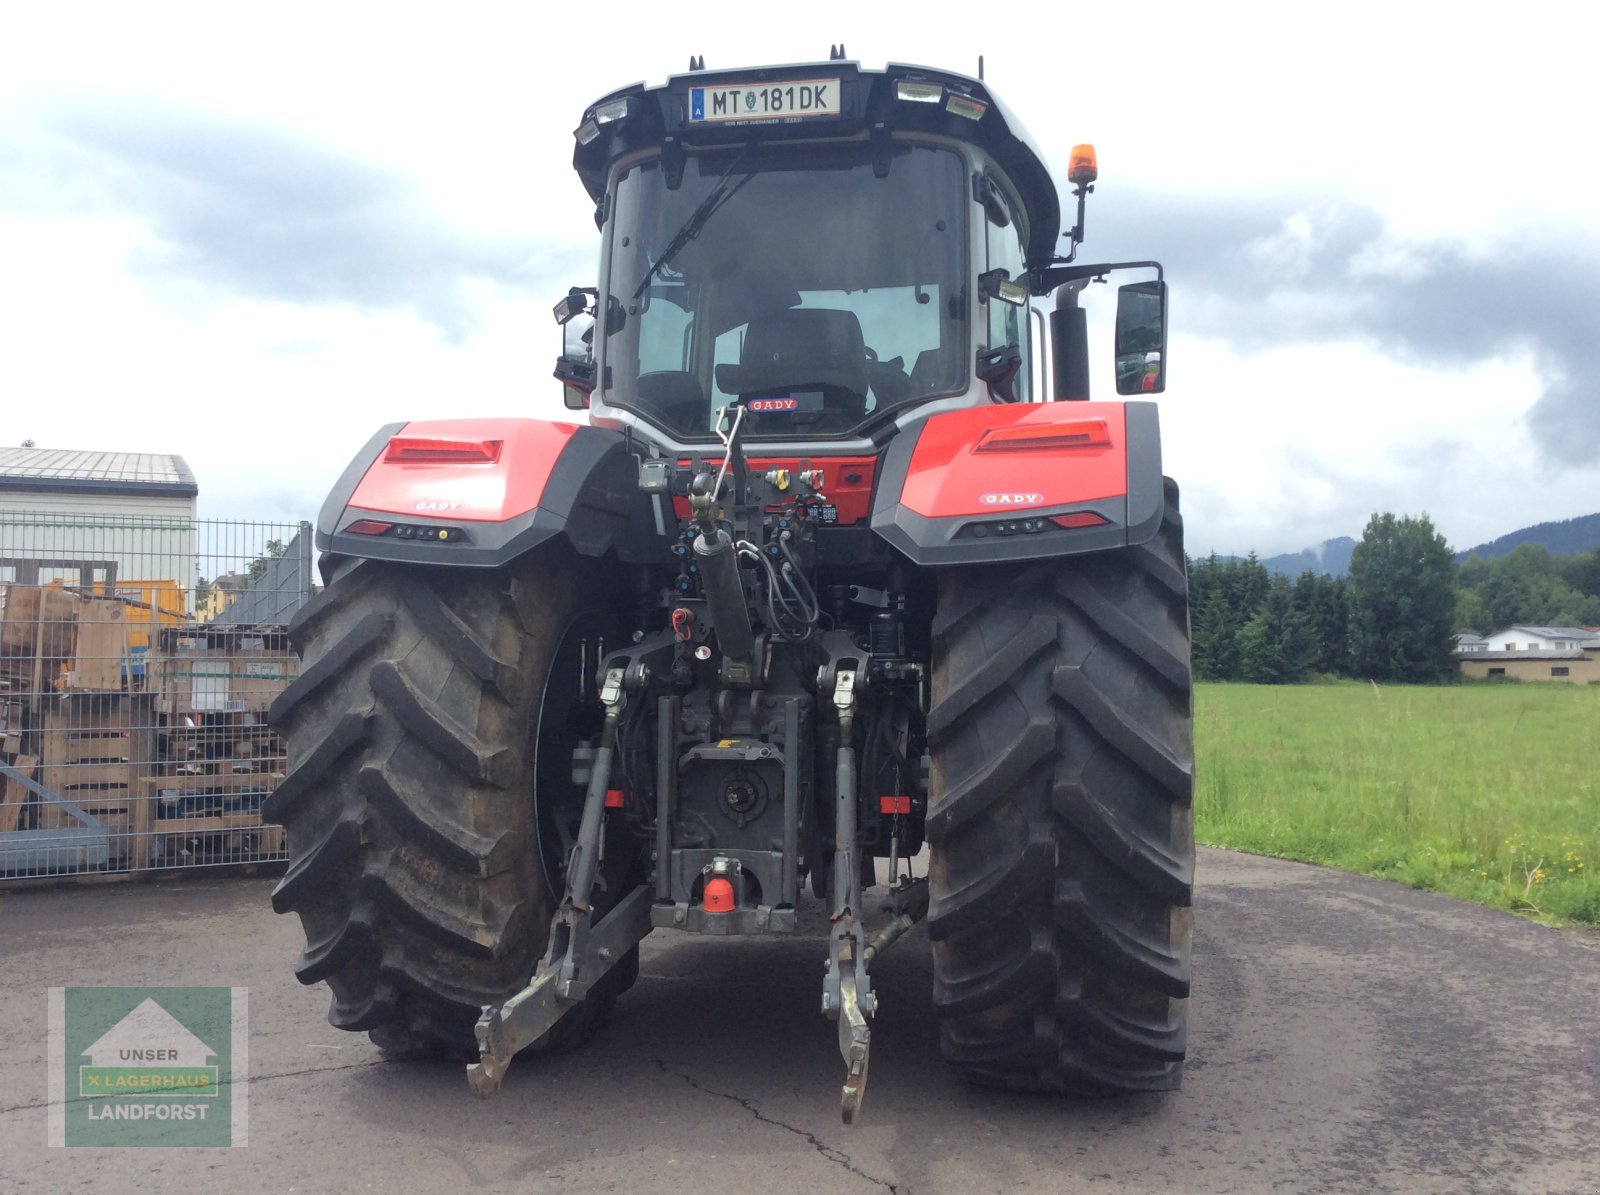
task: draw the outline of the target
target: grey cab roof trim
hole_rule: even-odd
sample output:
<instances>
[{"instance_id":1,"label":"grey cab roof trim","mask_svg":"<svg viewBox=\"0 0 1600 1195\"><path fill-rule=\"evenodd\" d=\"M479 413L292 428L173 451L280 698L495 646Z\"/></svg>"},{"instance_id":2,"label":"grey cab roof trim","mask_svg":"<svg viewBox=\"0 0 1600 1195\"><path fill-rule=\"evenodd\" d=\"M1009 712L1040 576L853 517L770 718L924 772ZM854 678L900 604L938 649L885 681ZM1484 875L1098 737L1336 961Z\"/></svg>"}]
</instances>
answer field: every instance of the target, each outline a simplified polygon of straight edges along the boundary
<instances>
[{"instance_id":1,"label":"grey cab roof trim","mask_svg":"<svg viewBox=\"0 0 1600 1195\"><path fill-rule=\"evenodd\" d=\"M671 76L664 85L651 87L639 82L606 94L586 109L582 121L588 121L602 104L624 97L640 99L624 119L601 125L591 141L575 145L573 164L590 196L598 205L604 197L610 168L618 160L643 149L691 142L698 148L744 144L755 129L768 144L797 138L814 142L826 128L842 140L879 127L889 132L919 132L948 137L978 146L992 158L1022 196L1028 230L1027 263L1031 269L1048 265L1056 255L1062 227L1058 193L1034 141L1013 115L982 81L955 72L892 62L882 71L865 70L849 60L690 72ZM825 120L690 125L687 117L688 89L725 83L767 83L816 78L820 75L840 78L843 115ZM950 92L982 102L988 108L978 121L952 113L944 104L904 102L896 97L895 83L903 78L938 83Z\"/></svg>"}]
</instances>

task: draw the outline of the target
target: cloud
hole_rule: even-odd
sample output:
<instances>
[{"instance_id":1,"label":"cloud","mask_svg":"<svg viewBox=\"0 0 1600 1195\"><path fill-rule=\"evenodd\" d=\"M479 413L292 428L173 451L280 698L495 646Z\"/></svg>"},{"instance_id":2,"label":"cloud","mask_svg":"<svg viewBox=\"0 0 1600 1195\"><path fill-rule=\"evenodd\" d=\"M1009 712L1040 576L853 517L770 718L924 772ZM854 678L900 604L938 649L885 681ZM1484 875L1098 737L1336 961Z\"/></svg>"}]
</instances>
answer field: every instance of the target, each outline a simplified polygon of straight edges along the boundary
<instances>
[{"instance_id":1,"label":"cloud","mask_svg":"<svg viewBox=\"0 0 1600 1195\"><path fill-rule=\"evenodd\" d=\"M1593 414L1600 385L1600 303L1600 239L1591 231L1552 225L1507 224L1492 245L1459 237L1431 239L1396 235L1378 212L1350 202L1323 203L1294 199L1154 197L1129 193L1091 216L1091 246L1113 259L1161 257L1174 285L1173 312L1182 332L1216 338L1243 352L1339 340L1359 341L1395 360L1452 374L1507 356L1530 354L1542 384L1540 395L1527 415L1530 432L1549 462L1581 466L1600 460L1600 421Z\"/></svg>"},{"instance_id":2,"label":"cloud","mask_svg":"<svg viewBox=\"0 0 1600 1195\"><path fill-rule=\"evenodd\" d=\"M55 205L83 215L133 215L150 234L129 265L150 279L237 297L312 306L343 305L366 311L409 311L437 327L450 341L459 341L480 323L469 285L481 281L504 285L525 283L534 268L537 245L493 240L453 228L428 206L417 184L405 176L260 125L155 102L103 97L44 106L41 130L27 145L31 169L0 177L0 205L37 211L45 188L54 193Z\"/></svg>"}]
</instances>

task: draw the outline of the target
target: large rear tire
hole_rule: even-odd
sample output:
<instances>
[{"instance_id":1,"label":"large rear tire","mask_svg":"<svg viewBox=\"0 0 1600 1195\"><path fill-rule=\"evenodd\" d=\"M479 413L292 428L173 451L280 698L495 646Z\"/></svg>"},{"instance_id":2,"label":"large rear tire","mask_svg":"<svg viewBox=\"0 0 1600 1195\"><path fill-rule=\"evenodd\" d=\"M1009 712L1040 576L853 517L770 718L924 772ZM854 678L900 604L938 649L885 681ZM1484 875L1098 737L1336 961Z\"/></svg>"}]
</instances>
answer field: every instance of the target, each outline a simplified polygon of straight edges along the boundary
<instances>
[{"instance_id":1,"label":"large rear tire","mask_svg":"<svg viewBox=\"0 0 1600 1195\"><path fill-rule=\"evenodd\" d=\"M942 572L934 631L933 701L929 723L932 761L930 914L942 1053L965 1078L986 1085L1084 1095L1177 1088L1185 1055L1191 948L1193 751L1187 590L1177 487L1167 481L1165 518L1155 539L1139 548L1018 565Z\"/></svg>"},{"instance_id":2,"label":"large rear tire","mask_svg":"<svg viewBox=\"0 0 1600 1195\"><path fill-rule=\"evenodd\" d=\"M561 854L539 841L551 811L536 812L536 800L571 799L570 719L577 685L576 634L586 608L576 565L525 566L506 572L411 567L370 561L347 563L290 628L303 670L271 712L288 745L287 775L263 807L266 818L285 825L291 865L271 897L276 911L298 913L308 942L294 969L302 983L326 982L333 993L328 1020L340 1028L369 1032L376 1044L395 1052L475 1053L472 1026L484 1004L501 1002L526 984L547 941ZM587 1006L564 1020L566 1038L594 1017ZM556 688L570 669L572 692Z\"/></svg>"}]
</instances>

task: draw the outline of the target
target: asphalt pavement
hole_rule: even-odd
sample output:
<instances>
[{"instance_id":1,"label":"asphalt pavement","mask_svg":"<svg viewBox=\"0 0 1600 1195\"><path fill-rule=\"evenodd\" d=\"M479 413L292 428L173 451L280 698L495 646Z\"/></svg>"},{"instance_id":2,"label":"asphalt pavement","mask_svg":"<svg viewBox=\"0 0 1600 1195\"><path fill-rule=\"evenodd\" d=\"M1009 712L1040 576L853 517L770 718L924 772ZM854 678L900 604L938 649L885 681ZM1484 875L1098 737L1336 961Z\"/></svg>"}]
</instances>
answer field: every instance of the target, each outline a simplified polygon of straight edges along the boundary
<instances>
[{"instance_id":1,"label":"asphalt pavement","mask_svg":"<svg viewBox=\"0 0 1600 1195\"><path fill-rule=\"evenodd\" d=\"M270 913L271 878L201 877L180 882L11 891L0 885L0 1192L191 1190L254 1192L807 1192L1479 1192L1600 1193L1600 953L1576 934L1378 881L1291 863L1204 850L1200 860L1190 1062L1183 1090L1169 1095L1074 1103L984 1091L961 1084L938 1061L927 938L917 930L874 965L881 1003L862 1123L843 1127L836 1107L841 1074L833 1028L818 1013L826 921L820 906L809 907L794 938L715 941L658 932L643 944L642 977L608 1026L579 1053L515 1064L496 1100L475 1101L458 1066L387 1061L363 1038L328 1026L324 989L300 987L290 968L302 942L297 920ZM47 1147L46 989L54 985L192 985L249 988L249 1145L232 1150Z\"/></svg>"}]
</instances>

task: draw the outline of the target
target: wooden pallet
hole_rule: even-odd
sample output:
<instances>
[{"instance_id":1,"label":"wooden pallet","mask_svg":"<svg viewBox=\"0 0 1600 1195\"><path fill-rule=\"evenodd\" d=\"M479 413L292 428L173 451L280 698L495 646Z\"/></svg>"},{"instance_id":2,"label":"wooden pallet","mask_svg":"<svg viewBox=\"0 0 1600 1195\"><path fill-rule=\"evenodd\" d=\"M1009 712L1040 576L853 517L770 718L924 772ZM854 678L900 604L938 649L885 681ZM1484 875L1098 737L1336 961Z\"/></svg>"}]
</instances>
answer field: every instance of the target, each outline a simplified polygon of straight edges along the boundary
<instances>
[{"instance_id":1,"label":"wooden pallet","mask_svg":"<svg viewBox=\"0 0 1600 1195\"><path fill-rule=\"evenodd\" d=\"M133 809L137 802L125 796L109 796L91 791L72 794L57 793L104 827L108 836L108 864L113 867L125 866L132 856ZM35 800L35 829L46 830L77 829L86 825L61 805Z\"/></svg>"},{"instance_id":2,"label":"wooden pallet","mask_svg":"<svg viewBox=\"0 0 1600 1195\"><path fill-rule=\"evenodd\" d=\"M121 711L103 714L106 723L82 723L83 711L71 711L69 716L46 717L46 727L41 733L43 764L38 777L42 786L80 807L88 805L109 811L119 805L126 813L126 803L133 795L133 787L143 767L135 760L134 737L128 729L118 726L114 719ZM74 824L64 810L47 802L40 805L41 828L58 828Z\"/></svg>"},{"instance_id":3,"label":"wooden pallet","mask_svg":"<svg viewBox=\"0 0 1600 1195\"><path fill-rule=\"evenodd\" d=\"M157 693L157 710L177 720L193 715L252 714L262 717L298 671L298 660L289 650L288 639L283 633L237 628L187 627L168 629L161 634L159 652L153 657L151 688Z\"/></svg>"},{"instance_id":4,"label":"wooden pallet","mask_svg":"<svg viewBox=\"0 0 1600 1195\"><path fill-rule=\"evenodd\" d=\"M170 776L276 772L283 771L287 751L280 736L255 714L197 716L190 719L194 724L169 725L162 730L164 756L161 772Z\"/></svg>"},{"instance_id":5,"label":"wooden pallet","mask_svg":"<svg viewBox=\"0 0 1600 1195\"><path fill-rule=\"evenodd\" d=\"M29 804L32 794L25 786L9 775L0 786L0 834L20 830L24 811ZM17 753L4 756L8 765L30 779L35 778L38 762L37 757Z\"/></svg>"},{"instance_id":6,"label":"wooden pallet","mask_svg":"<svg viewBox=\"0 0 1600 1195\"><path fill-rule=\"evenodd\" d=\"M46 765L86 762L149 761L155 759L154 716L149 694L123 695L79 694L49 699L35 717L27 735L41 744L39 753Z\"/></svg>"},{"instance_id":7,"label":"wooden pallet","mask_svg":"<svg viewBox=\"0 0 1600 1195\"><path fill-rule=\"evenodd\" d=\"M186 843L199 843L202 847L213 848L220 840L230 844L229 849L216 853L231 856L242 853L249 858L201 858L201 864L274 862L284 857L283 827L260 822L259 818L249 819L242 816L223 819L171 819L159 821L157 831L147 834L130 829L129 837L128 867L137 871L166 867L178 847ZM249 842L248 850L241 852L235 849L239 842Z\"/></svg>"},{"instance_id":8,"label":"wooden pallet","mask_svg":"<svg viewBox=\"0 0 1600 1195\"><path fill-rule=\"evenodd\" d=\"M282 779L282 773L253 773L241 775L204 775L143 778L140 783L140 798L132 803L132 866L137 869L150 866L154 851L154 837L162 835L200 835L244 831L258 832L257 856L279 854L282 850L282 828L264 824L259 809L220 810L215 813L164 818L159 816L161 800L171 793L181 798L216 796L224 800L231 794L255 791L270 793Z\"/></svg>"}]
</instances>

